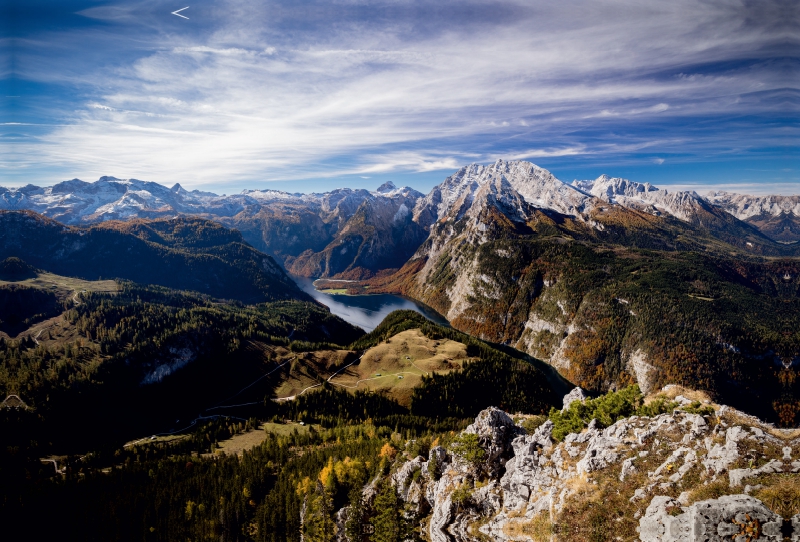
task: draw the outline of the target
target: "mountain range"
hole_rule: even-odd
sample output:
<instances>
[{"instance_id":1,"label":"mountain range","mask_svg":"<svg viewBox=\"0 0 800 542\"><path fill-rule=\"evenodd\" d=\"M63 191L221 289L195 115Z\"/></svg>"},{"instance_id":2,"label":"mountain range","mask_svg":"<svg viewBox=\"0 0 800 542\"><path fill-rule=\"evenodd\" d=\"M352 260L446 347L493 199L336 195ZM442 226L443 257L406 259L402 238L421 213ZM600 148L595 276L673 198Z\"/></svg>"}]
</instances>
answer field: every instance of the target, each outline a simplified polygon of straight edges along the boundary
<instances>
[{"instance_id":1,"label":"mountain range","mask_svg":"<svg viewBox=\"0 0 800 542\"><path fill-rule=\"evenodd\" d=\"M220 195L196 190L188 191L177 184L170 188L157 183L103 176L93 184L75 179L44 188L31 185L14 189L0 188L0 209L34 211L69 225L87 225L105 221L196 216L211 219L239 230L247 242L277 259L290 272L301 276L363 279L400 268L424 242L435 222L467 212L486 192L507 210L517 209L516 219L522 219L526 206L601 230L607 221L597 218L626 209L657 217L673 218L748 253L772 256L793 255L797 249L792 245L800 240L800 196L749 196L716 191L703 196L695 192L665 190L643 183L603 175L594 180L561 181L546 170L526 162L500 160L493 165L467 165L425 195L409 187L396 188L390 181L374 191L344 188L325 193L300 194L269 190L247 190L235 195Z\"/></svg>"},{"instance_id":2,"label":"mountain range","mask_svg":"<svg viewBox=\"0 0 800 542\"><path fill-rule=\"evenodd\" d=\"M417 204L414 219L430 224L428 237L400 271L360 282L323 281L318 287L347 289L351 293L397 293L421 300L445 316L455 328L490 341L507 344L554 365L572 382L594 392L622 387L634 380L646 391L674 382L712 391L731 403L750 408L761 404L759 414L772 418L796 392L784 384L800 362L800 264L797 243L780 242L693 192L666 192L647 185L606 177L566 184L531 163L499 161L489 166L469 165L448 178Z\"/></svg>"},{"instance_id":3,"label":"mountain range","mask_svg":"<svg viewBox=\"0 0 800 542\"><path fill-rule=\"evenodd\" d=\"M177 184L170 188L150 182L102 177L92 184L75 179L44 188L30 185L12 190L0 187L0 210L31 210L68 225L89 225L111 220L149 219L194 216L208 218L239 230L247 242L277 259L292 273L307 276L332 276L343 273L364 278L386 268L399 268L426 237L425 230L412 220L412 210L422 194L410 188L397 188L389 182L376 191L341 189L322 194L294 194L270 190L249 190L236 195L219 195L198 191L187 191Z\"/></svg>"},{"instance_id":4,"label":"mountain range","mask_svg":"<svg viewBox=\"0 0 800 542\"><path fill-rule=\"evenodd\" d=\"M533 163L500 161L463 167L426 194L387 183L374 191L343 189L316 195L253 190L230 196L105 177L93 184L75 180L47 188L0 189L0 399L0 433L0 514L7 525L19 520L43 539L75 532L88 539L330 540L358 540L366 521L382 541L428 533L430 540L525 539L656 541L693 521L708 533L797 533L800 515L796 429L800 416L800 245L797 197L683 193L607 176L565 183ZM296 285L289 273L321 278L315 287L357 293L393 293L419 300L448 318L450 326L435 324L413 311L394 311L368 334L318 305ZM39 522L42 509L54 517Z\"/></svg>"},{"instance_id":5,"label":"mountain range","mask_svg":"<svg viewBox=\"0 0 800 542\"><path fill-rule=\"evenodd\" d=\"M25 208L74 226L65 227L38 215L10 211L0 215L11 233L19 220L38 220L62 240L55 244L28 237L5 236L4 243L27 249L1 252L44 269L70 275L66 248L104 237L109 239L85 254L109 267L102 276L207 292L208 274L232 287L258 283L258 272L241 281L221 268L213 272L201 266L194 283L182 285L155 281L134 263L129 266L110 240L123 231L140 246L177 249L182 258L206 258L209 252L223 250L238 272L260 257L246 243L274 257L289 273L328 280L318 286L360 292L402 294L423 302L445 316L455 328L494 343L509 345L555 366L567 379L597 394L635 382L646 392L672 382L707 389L728 402L771 419L796 417L792 375L800 363L800 244L797 196L755 196L663 190L648 184L608 176L566 183L530 162L499 160L493 164L464 166L426 194L388 183L375 191L342 189L322 194L295 194L257 189L229 196L106 177L92 184L74 180L47 188L0 189L3 206ZM270 264L269 272L279 283L247 293L230 291L228 297L244 300L273 291L299 299L279 265ZM187 244L176 231L203 231L199 239L218 239Z\"/></svg>"}]
</instances>

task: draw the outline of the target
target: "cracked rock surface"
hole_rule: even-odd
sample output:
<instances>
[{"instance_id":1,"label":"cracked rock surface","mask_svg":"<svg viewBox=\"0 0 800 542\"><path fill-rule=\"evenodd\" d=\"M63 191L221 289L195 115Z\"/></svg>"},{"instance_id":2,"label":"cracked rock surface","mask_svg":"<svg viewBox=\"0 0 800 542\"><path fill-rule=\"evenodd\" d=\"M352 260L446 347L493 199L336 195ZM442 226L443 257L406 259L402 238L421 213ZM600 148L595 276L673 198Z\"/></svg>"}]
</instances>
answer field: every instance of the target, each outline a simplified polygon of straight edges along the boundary
<instances>
[{"instance_id":1,"label":"cracked rock surface","mask_svg":"<svg viewBox=\"0 0 800 542\"><path fill-rule=\"evenodd\" d=\"M790 539L800 542L800 515L784 516L758 498L766 490L785 487L800 470L800 433L777 429L729 407L714 405L715 413L702 415L681 409L693 404L682 396L676 411L652 417L631 416L603 429L595 420L582 431L568 434L560 443L553 438L554 423L548 420L528 434L511 416L497 408L484 409L464 432L478 435L478 443L485 452L484 464L477 469L444 447L431 448L428 458L408 458L390 476L399 496L421 519L423 538L436 542L479 540L512 541L532 540L533 528L544 528L549 540L586 540L591 527L574 514L595 508L606 514L603 494L613 497L619 510L619 540L640 540L644 542L742 540L778 540ZM564 404L580 398L576 388L564 400ZM454 499L455 491L468 492L468 499ZM428 469L433 460L439 469Z\"/></svg>"}]
</instances>

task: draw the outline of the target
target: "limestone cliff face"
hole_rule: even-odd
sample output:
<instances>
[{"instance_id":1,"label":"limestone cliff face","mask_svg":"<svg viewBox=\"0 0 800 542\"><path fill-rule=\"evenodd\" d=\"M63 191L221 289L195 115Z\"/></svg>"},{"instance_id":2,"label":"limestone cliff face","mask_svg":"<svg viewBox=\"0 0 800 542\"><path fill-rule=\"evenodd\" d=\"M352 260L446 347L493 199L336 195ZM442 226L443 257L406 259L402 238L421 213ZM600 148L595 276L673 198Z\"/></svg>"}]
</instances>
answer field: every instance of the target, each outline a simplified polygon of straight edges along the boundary
<instances>
[{"instance_id":1,"label":"limestone cliff face","mask_svg":"<svg viewBox=\"0 0 800 542\"><path fill-rule=\"evenodd\" d=\"M759 540L781 540L791 528L790 540L800 540L800 483L800 432L779 429L731 408L714 404L714 415L691 414L690 401L671 388L663 391L683 405L671 414L623 419L602 430L593 423L579 433L570 433L560 442L553 439L553 424L549 420L529 434L503 412L493 407L482 412L465 432L476 434L486 460L477 466L444 448L433 448L428 459L419 457L398 466L390 478L400 498L420 514L426 539L437 542L480 540L586 540L594 536L649 542L730 540L759 524ZM427 466L433 460L442 476L433 478Z\"/></svg>"},{"instance_id":2,"label":"limestone cliff face","mask_svg":"<svg viewBox=\"0 0 800 542\"><path fill-rule=\"evenodd\" d=\"M287 268L292 273L309 277L337 277L353 280L368 278L383 270L400 268L417 249L427 235L426 226L415 221L411 211L422 194L408 188L392 190L384 193L370 194L351 213L339 215L335 231L326 245L318 250L310 249L285 260Z\"/></svg>"},{"instance_id":3,"label":"limestone cliff face","mask_svg":"<svg viewBox=\"0 0 800 542\"><path fill-rule=\"evenodd\" d=\"M531 163L499 161L493 165L464 167L419 201L412 215L421 223L430 223L428 238L397 273L368 280L370 291L399 293L419 299L443 314L456 328L486 340L511 345L549 363L576 384L597 392L637 382L645 391L671 383L704 386L738 408L764 407L754 413L777 421L778 413L770 406L796 391L785 390L785 382L800 380L780 375L780 366L791 366L800 356L800 339L790 331L800 325L800 267L796 258L759 260L734 252L744 246L748 252L794 250L771 241L694 193L673 193L619 179L606 178L567 185ZM767 329L782 329L781 338Z\"/></svg>"}]
</instances>

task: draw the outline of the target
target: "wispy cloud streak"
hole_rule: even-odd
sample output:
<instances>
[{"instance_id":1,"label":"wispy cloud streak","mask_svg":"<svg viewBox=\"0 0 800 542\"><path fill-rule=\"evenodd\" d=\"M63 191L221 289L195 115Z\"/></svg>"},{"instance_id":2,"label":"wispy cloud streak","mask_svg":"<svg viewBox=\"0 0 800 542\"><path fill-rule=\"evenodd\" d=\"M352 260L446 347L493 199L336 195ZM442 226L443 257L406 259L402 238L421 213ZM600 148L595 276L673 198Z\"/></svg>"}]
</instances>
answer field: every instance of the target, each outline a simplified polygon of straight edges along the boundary
<instances>
[{"instance_id":1,"label":"wispy cloud streak","mask_svg":"<svg viewBox=\"0 0 800 542\"><path fill-rule=\"evenodd\" d=\"M793 75L800 63L800 46L792 30L798 9L789 1L713 1L633 2L626 0L567 2L442 2L433 7L421 2L400 1L381 4L357 2L318 3L206 2L191 7L190 22L162 16L163 3L101 5L81 12L95 26L34 32L19 38L16 78L53 86L70 97L55 109L39 108L32 114L57 118L62 126L20 138L0 149L0 161L20 172L17 181L33 175L94 177L110 174L197 185L452 169L466 162L503 157L537 159L575 157L596 162L639 161L653 167L673 161L724 160L725 156L780 157L797 150L799 93Z\"/></svg>"}]
</instances>

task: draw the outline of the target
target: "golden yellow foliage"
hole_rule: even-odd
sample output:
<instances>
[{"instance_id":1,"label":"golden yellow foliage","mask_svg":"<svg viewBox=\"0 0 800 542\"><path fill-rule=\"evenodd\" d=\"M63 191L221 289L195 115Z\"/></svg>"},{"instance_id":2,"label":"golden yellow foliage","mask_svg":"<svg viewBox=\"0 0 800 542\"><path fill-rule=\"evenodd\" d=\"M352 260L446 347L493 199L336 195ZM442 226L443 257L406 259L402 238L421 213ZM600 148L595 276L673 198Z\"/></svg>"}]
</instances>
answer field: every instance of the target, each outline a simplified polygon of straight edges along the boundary
<instances>
[{"instance_id":1,"label":"golden yellow foliage","mask_svg":"<svg viewBox=\"0 0 800 542\"><path fill-rule=\"evenodd\" d=\"M333 457L330 457L325 467L320 471L319 475L319 479L323 484L326 488L331 489L335 486L336 478L334 470L334 462Z\"/></svg>"},{"instance_id":2,"label":"golden yellow foliage","mask_svg":"<svg viewBox=\"0 0 800 542\"><path fill-rule=\"evenodd\" d=\"M354 486L362 483L363 480L366 475L366 468L363 462L357 459L354 460L347 456L343 461L339 461L334 464L334 472L338 483L345 485Z\"/></svg>"},{"instance_id":3,"label":"golden yellow foliage","mask_svg":"<svg viewBox=\"0 0 800 542\"><path fill-rule=\"evenodd\" d=\"M311 492L314 486L314 482L308 477L304 477L302 481L298 482L296 490L296 494L301 497L305 496Z\"/></svg>"},{"instance_id":4,"label":"golden yellow foliage","mask_svg":"<svg viewBox=\"0 0 800 542\"><path fill-rule=\"evenodd\" d=\"M397 451L390 443L386 442L380 450L379 457L384 457L390 460L394 460L397 454Z\"/></svg>"}]
</instances>

